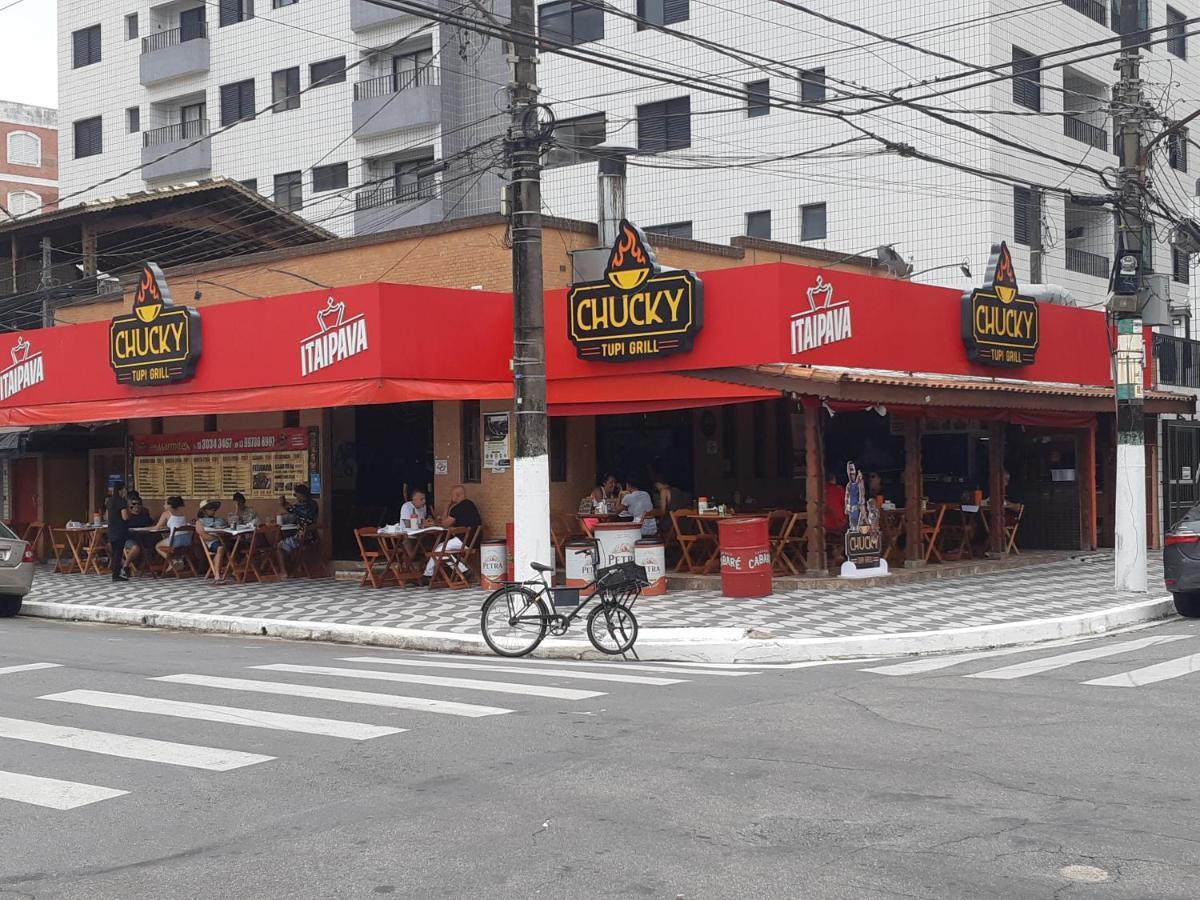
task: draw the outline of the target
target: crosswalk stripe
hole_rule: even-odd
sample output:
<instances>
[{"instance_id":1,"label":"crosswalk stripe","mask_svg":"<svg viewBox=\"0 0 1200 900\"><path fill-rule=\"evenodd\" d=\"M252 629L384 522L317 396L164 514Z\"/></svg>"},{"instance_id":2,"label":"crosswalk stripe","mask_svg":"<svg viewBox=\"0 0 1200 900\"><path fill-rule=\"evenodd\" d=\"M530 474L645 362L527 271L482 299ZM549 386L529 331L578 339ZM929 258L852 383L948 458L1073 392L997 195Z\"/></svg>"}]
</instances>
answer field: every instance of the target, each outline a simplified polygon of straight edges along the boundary
<instances>
[{"instance_id":1,"label":"crosswalk stripe","mask_svg":"<svg viewBox=\"0 0 1200 900\"><path fill-rule=\"evenodd\" d=\"M61 667L60 664L39 662L35 663L15 665L0 668L0 675L12 674L16 673Z\"/></svg>"},{"instance_id":2,"label":"crosswalk stripe","mask_svg":"<svg viewBox=\"0 0 1200 900\"><path fill-rule=\"evenodd\" d=\"M1200 670L1200 653L1198 653L1110 676L1082 682L1086 685L1118 687L1137 687L1194 673Z\"/></svg>"},{"instance_id":3,"label":"crosswalk stripe","mask_svg":"<svg viewBox=\"0 0 1200 900\"><path fill-rule=\"evenodd\" d=\"M1035 652L1040 648L1027 646L1021 646L989 651L955 654L957 655L926 657L885 666L866 668L859 671L892 676L903 676L939 670L982 659Z\"/></svg>"},{"instance_id":4,"label":"crosswalk stripe","mask_svg":"<svg viewBox=\"0 0 1200 900\"><path fill-rule=\"evenodd\" d=\"M510 713L510 709L448 701L361 691L337 689L311 685L189 674L156 677L150 680L246 692L298 697L467 717L481 717Z\"/></svg>"},{"instance_id":5,"label":"crosswalk stripe","mask_svg":"<svg viewBox=\"0 0 1200 900\"><path fill-rule=\"evenodd\" d=\"M594 680L656 686L686 683L685 679L672 679L644 676L594 672L561 668L539 667L485 663L474 663L448 662L412 659L373 657L349 657L339 661L363 663L380 663L390 665L492 671L514 674L545 675L568 679Z\"/></svg>"},{"instance_id":6,"label":"crosswalk stripe","mask_svg":"<svg viewBox=\"0 0 1200 900\"><path fill-rule=\"evenodd\" d=\"M57 810L69 810L127 794L127 791L74 782L4 771L0 771L0 799L4 799Z\"/></svg>"},{"instance_id":7,"label":"crosswalk stripe","mask_svg":"<svg viewBox=\"0 0 1200 900\"><path fill-rule=\"evenodd\" d=\"M117 710L169 716L268 729L355 740L365 740L393 734L402 733L405 729L331 719L141 696L88 690L74 690L44 696L39 699L71 703Z\"/></svg>"},{"instance_id":8,"label":"crosswalk stripe","mask_svg":"<svg viewBox=\"0 0 1200 900\"><path fill-rule=\"evenodd\" d=\"M248 667L257 670L275 671L304 674L366 679L513 694L568 700L579 700L604 696L602 692L550 687L529 684L431 676L333 667L284 664L270 664Z\"/></svg>"},{"instance_id":9,"label":"crosswalk stripe","mask_svg":"<svg viewBox=\"0 0 1200 900\"><path fill-rule=\"evenodd\" d=\"M544 660L527 658L521 661L522 665L557 667L563 666L588 668L655 672L665 675L683 674L728 677L741 677L760 674L759 672L727 671L707 668L681 668L676 664L666 662L657 665L628 663L624 661L580 660ZM438 654L421 654L425 658L453 660L471 662L478 662L482 657L440 653Z\"/></svg>"},{"instance_id":10,"label":"crosswalk stripe","mask_svg":"<svg viewBox=\"0 0 1200 900\"><path fill-rule=\"evenodd\" d=\"M274 757L236 751L47 724L39 722L0 717L0 737L131 759L216 771L226 771L271 760Z\"/></svg>"},{"instance_id":11,"label":"crosswalk stripe","mask_svg":"<svg viewBox=\"0 0 1200 900\"><path fill-rule=\"evenodd\" d=\"M1028 661L997 669L976 673L966 676L972 678L1009 680L1029 676L1087 661L1134 651L1155 645L1190 638L1192 635L1165 635L1112 644Z\"/></svg>"}]
</instances>

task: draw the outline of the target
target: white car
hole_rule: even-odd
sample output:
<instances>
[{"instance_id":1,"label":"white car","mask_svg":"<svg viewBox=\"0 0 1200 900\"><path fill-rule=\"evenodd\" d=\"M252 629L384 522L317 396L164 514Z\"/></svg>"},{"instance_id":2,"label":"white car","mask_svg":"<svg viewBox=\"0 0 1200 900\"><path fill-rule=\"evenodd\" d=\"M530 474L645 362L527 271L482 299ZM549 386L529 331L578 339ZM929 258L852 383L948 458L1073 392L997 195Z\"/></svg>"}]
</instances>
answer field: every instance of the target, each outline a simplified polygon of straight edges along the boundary
<instances>
[{"instance_id":1,"label":"white car","mask_svg":"<svg viewBox=\"0 0 1200 900\"><path fill-rule=\"evenodd\" d=\"M31 590L35 571L35 557L32 547L13 533L7 526L0 522L0 617L11 617L19 614L24 596Z\"/></svg>"}]
</instances>

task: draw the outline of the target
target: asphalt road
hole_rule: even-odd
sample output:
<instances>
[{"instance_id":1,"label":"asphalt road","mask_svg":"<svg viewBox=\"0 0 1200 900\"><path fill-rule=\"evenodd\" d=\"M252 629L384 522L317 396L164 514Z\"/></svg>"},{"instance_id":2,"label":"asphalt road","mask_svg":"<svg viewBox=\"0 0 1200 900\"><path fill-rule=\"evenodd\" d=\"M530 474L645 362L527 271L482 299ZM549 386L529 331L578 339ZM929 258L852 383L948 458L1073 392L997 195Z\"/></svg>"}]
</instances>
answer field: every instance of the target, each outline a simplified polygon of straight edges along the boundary
<instances>
[{"instance_id":1,"label":"asphalt road","mask_svg":"<svg viewBox=\"0 0 1200 900\"><path fill-rule=\"evenodd\" d=\"M502 661L24 620L3 620L0 631L0 898L157 900L222 898L595 898L1195 898L1200 892L1200 802L1197 798L1200 626L1180 620L1103 639L994 654L774 669Z\"/></svg>"}]
</instances>

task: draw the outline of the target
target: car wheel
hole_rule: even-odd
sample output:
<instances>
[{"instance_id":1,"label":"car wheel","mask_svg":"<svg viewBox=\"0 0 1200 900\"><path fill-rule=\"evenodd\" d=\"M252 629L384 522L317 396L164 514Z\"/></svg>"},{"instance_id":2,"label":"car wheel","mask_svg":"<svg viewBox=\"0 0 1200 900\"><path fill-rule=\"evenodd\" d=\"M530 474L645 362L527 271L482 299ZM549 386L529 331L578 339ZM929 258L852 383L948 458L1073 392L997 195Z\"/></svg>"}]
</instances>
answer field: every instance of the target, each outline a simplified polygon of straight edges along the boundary
<instances>
[{"instance_id":1,"label":"car wheel","mask_svg":"<svg viewBox=\"0 0 1200 900\"><path fill-rule=\"evenodd\" d=\"M1176 610L1182 616L1192 618L1200 617L1200 593L1174 593L1173 597Z\"/></svg>"},{"instance_id":2,"label":"car wheel","mask_svg":"<svg viewBox=\"0 0 1200 900\"><path fill-rule=\"evenodd\" d=\"M4 595L0 597L0 617L12 617L18 614L22 606L22 600L21 596Z\"/></svg>"}]
</instances>

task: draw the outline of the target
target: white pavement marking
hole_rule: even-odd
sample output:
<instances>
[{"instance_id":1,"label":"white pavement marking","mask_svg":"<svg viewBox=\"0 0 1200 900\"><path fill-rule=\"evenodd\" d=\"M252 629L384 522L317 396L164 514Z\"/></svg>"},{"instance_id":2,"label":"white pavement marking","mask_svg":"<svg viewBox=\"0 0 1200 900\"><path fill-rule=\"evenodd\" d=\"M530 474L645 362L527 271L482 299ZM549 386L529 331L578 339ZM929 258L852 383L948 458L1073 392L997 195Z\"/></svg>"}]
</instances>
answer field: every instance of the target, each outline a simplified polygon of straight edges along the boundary
<instances>
[{"instance_id":1,"label":"white pavement marking","mask_svg":"<svg viewBox=\"0 0 1200 900\"><path fill-rule=\"evenodd\" d=\"M531 665L557 667L561 666L657 672L663 674L680 674L703 675L726 677L741 677L760 674L759 672L727 671L698 667L707 665L703 663L687 664L675 664L666 662L659 664L636 664L623 661L538 659L523 658L520 665ZM445 659L469 662L478 662L482 657L474 656L438 653L420 655L432 659ZM691 665L693 668L679 668L678 665Z\"/></svg>"},{"instance_id":2,"label":"white pavement marking","mask_svg":"<svg viewBox=\"0 0 1200 900\"><path fill-rule=\"evenodd\" d=\"M1200 670L1200 654L1194 654L1114 675L1083 682L1086 685L1118 687L1137 687L1194 673Z\"/></svg>"},{"instance_id":3,"label":"white pavement marking","mask_svg":"<svg viewBox=\"0 0 1200 900\"><path fill-rule=\"evenodd\" d=\"M1193 635L1167 635L1145 638L1042 658L965 676L975 678L1008 680L1034 675L1086 661L1134 651L1150 646L1189 638Z\"/></svg>"},{"instance_id":4,"label":"white pavement marking","mask_svg":"<svg viewBox=\"0 0 1200 900\"><path fill-rule=\"evenodd\" d=\"M0 717L0 737L37 743L106 755L215 771L226 771L271 760L273 757L236 751L53 725L37 722Z\"/></svg>"},{"instance_id":5,"label":"white pavement marking","mask_svg":"<svg viewBox=\"0 0 1200 900\"><path fill-rule=\"evenodd\" d=\"M1034 653L1043 648L1032 646L1021 646L991 651L975 652L944 656L930 656L891 665L861 669L861 671L892 676L902 676L938 670L981 659L1025 653Z\"/></svg>"},{"instance_id":6,"label":"white pavement marking","mask_svg":"<svg viewBox=\"0 0 1200 900\"><path fill-rule=\"evenodd\" d=\"M184 718L360 741L404 732L405 729L324 718L313 717L125 694L85 690L74 690L43 696L38 699L56 701L126 711Z\"/></svg>"},{"instance_id":7,"label":"white pavement marking","mask_svg":"<svg viewBox=\"0 0 1200 900\"><path fill-rule=\"evenodd\" d=\"M31 671L61 667L60 664L38 662L34 663L9 666L0 668L0 675L10 674Z\"/></svg>"},{"instance_id":8,"label":"white pavement marking","mask_svg":"<svg viewBox=\"0 0 1200 900\"><path fill-rule=\"evenodd\" d=\"M493 671L515 674L547 676L569 679L595 680L654 686L663 686L675 684L686 683L686 679L675 679L608 673L601 673L552 667L541 667L487 663L466 663L378 657L349 657L339 661L362 663L380 663L389 665Z\"/></svg>"},{"instance_id":9,"label":"white pavement marking","mask_svg":"<svg viewBox=\"0 0 1200 900\"><path fill-rule=\"evenodd\" d=\"M59 810L69 810L127 794L127 791L113 789L86 784L4 771L0 771L0 798L27 804Z\"/></svg>"},{"instance_id":10,"label":"white pavement marking","mask_svg":"<svg viewBox=\"0 0 1200 900\"><path fill-rule=\"evenodd\" d=\"M442 677L333 667L282 664L247 667L253 669L304 674L377 680L443 687L526 695L568 700L578 700L604 696L603 692L547 687L528 684Z\"/></svg>"},{"instance_id":11,"label":"white pavement marking","mask_svg":"<svg viewBox=\"0 0 1200 900\"><path fill-rule=\"evenodd\" d=\"M510 709L430 699L351 690L336 689L310 685L188 674L157 677L151 680L247 692L308 698L466 717L481 717L510 713Z\"/></svg>"}]
</instances>

